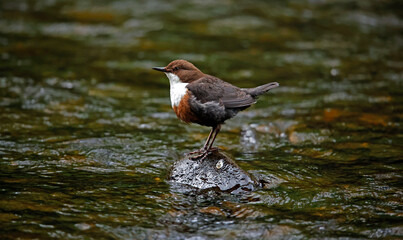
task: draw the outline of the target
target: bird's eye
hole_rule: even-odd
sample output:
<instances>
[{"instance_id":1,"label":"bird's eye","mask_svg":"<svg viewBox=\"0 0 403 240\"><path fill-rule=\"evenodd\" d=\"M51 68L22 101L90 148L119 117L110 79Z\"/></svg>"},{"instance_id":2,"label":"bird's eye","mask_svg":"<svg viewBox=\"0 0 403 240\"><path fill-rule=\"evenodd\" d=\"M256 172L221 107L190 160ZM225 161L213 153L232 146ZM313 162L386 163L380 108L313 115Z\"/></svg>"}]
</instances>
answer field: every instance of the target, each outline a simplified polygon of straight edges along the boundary
<instances>
[{"instance_id":1,"label":"bird's eye","mask_svg":"<svg viewBox=\"0 0 403 240\"><path fill-rule=\"evenodd\" d=\"M174 69L175 71L180 69L178 68L180 67L174 67L173 71Z\"/></svg>"}]
</instances>

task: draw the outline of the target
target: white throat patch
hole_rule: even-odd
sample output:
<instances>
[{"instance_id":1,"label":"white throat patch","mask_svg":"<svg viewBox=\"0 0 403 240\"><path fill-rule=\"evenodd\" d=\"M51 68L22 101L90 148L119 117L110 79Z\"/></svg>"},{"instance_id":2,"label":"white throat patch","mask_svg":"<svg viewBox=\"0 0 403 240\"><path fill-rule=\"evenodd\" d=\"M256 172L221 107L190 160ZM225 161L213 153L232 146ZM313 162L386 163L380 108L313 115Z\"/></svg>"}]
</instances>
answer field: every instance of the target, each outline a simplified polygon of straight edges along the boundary
<instances>
[{"instance_id":1,"label":"white throat patch","mask_svg":"<svg viewBox=\"0 0 403 240\"><path fill-rule=\"evenodd\" d=\"M179 106L179 104L182 98L186 93L187 89L186 90L186 85L189 83L182 83L177 75L176 75L172 73L165 73L167 76L170 82L170 95L171 103L172 107L177 106L175 107Z\"/></svg>"}]
</instances>

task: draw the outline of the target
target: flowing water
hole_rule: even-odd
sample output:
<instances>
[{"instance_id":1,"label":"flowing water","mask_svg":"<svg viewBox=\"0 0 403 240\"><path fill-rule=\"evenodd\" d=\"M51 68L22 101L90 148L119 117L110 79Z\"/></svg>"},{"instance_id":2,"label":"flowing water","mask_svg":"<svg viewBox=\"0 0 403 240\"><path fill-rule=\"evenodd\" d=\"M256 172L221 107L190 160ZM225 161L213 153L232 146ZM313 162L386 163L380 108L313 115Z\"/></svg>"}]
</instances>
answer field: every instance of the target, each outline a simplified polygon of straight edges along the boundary
<instances>
[{"instance_id":1,"label":"flowing water","mask_svg":"<svg viewBox=\"0 0 403 240\"><path fill-rule=\"evenodd\" d=\"M403 237L402 173L403 145L403 5L401 1L304 0L272 1L163 1L19 0L0 3L0 239L300 239L315 238L366 239L371 238L394 239ZM270 180L267 188L241 195L212 193L184 192L166 181L170 166L185 153L200 148L209 132L208 128L180 123L169 106L169 81L164 75L150 69L180 58L191 61L206 73L215 75L240 87L251 87L273 81L279 82L281 86L260 98L258 103L226 123L215 144L234 158L241 167L259 178Z\"/></svg>"}]
</instances>

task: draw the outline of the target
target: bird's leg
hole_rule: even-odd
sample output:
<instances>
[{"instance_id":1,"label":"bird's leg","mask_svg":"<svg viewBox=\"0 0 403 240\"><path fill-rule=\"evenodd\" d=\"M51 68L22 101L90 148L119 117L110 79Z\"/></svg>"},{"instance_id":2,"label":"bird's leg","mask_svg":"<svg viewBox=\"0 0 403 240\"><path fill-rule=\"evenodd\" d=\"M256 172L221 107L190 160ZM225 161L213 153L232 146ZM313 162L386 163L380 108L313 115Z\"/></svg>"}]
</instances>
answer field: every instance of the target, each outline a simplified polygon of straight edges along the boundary
<instances>
[{"instance_id":1,"label":"bird's leg","mask_svg":"<svg viewBox=\"0 0 403 240\"><path fill-rule=\"evenodd\" d=\"M206 158L212 151L212 146L215 140L215 139L219 132L221 128L221 125L217 125L219 126L214 127L209 136L208 140L202 150L202 153L199 155L192 157L191 159L195 160L197 159L202 160ZM211 135L212 136L211 143L210 141ZM207 144L207 149L206 147Z\"/></svg>"},{"instance_id":2,"label":"bird's leg","mask_svg":"<svg viewBox=\"0 0 403 240\"><path fill-rule=\"evenodd\" d=\"M209 143L213 134L213 131L214 133L217 129L217 127L213 127L212 130L211 130L209 135L202 149L202 150L206 150L208 145L209 145Z\"/></svg>"},{"instance_id":3,"label":"bird's leg","mask_svg":"<svg viewBox=\"0 0 403 240\"><path fill-rule=\"evenodd\" d=\"M200 149L189 153L190 154L198 153L206 150L207 147L211 139L211 137L213 134L213 133L216 129L216 127L213 127L203 147L203 148Z\"/></svg>"},{"instance_id":4,"label":"bird's leg","mask_svg":"<svg viewBox=\"0 0 403 240\"><path fill-rule=\"evenodd\" d=\"M214 135L213 136L211 142L208 146L206 150L207 151L211 150L212 148L212 146L216 138L216 137L220 131L221 127L221 125L217 125L219 126L216 126Z\"/></svg>"}]
</instances>

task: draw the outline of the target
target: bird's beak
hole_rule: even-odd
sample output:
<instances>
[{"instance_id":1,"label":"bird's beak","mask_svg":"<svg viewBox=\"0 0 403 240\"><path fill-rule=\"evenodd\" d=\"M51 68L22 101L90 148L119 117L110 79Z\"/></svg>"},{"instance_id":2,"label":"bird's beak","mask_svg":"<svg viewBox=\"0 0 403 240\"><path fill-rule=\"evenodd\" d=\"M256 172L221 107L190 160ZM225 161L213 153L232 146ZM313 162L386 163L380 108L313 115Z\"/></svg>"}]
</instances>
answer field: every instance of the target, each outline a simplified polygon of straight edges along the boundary
<instances>
[{"instance_id":1,"label":"bird's beak","mask_svg":"<svg viewBox=\"0 0 403 240\"><path fill-rule=\"evenodd\" d=\"M151 69L163 72L168 72L165 67L154 67Z\"/></svg>"}]
</instances>

